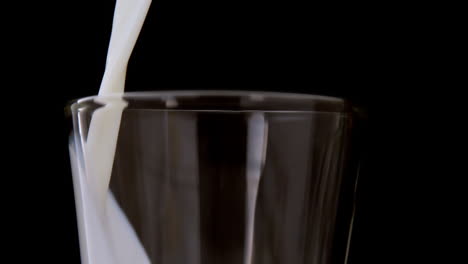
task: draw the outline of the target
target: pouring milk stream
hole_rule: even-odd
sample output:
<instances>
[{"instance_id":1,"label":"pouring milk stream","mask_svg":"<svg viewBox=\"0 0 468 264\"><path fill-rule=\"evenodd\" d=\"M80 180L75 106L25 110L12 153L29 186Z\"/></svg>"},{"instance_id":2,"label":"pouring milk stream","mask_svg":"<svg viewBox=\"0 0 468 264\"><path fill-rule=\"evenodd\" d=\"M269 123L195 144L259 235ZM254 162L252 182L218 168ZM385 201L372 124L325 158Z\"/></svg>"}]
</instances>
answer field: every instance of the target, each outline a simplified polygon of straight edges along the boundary
<instances>
[{"instance_id":1,"label":"pouring milk stream","mask_svg":"<svg viewBox=\"0 0 468 264\"><path fill-rule=\"evenodd\" d=\"M98 96L96 100L105 105L93 113L86 141L83 145L84 161L80 162L81 165L85 164L85 169L76 162L77 152L72 143L71 148L72 169L74 174L80 175L75 182L75 193L82 199L77 199L77 207L81 237L80 245L82 258L82 262L86 264L147 264L151 263L142 245L125 215L115 200L109 189L109 185L119 130L122 112L126 106L126 102L120 97L124 91L125 79L127 64L151 3L151 0L117 0L114 15L111 38L108 51L105 71Z\"/></svg>"},{"instance_id":2,"label":"pouring milk stream","mask_svg":"<svg viewBox=\"0 0 468 264\"><path fill-rule=\"evenodd\" d=\"M85 148L80 151L76 148L81 145L70 142L70 156L74 180L80 238L80 244L82 263L87 264L147 264L151 263L144 248L128 220L109 189L109 185L119 131L122 113L127 104L121 97L124 91L126 70L129 59L150 6L152 0L117 0L114 15L111 39L109 45L105 70L98 97L94 100L105 105L93 112L86 141L81 144ZM248 152L249 168L246 175L248 179L247 208L246 252L244 258L244 263L250 264L252 259L254 214L261 168L264 159L266 142L267 127L262 114L255 114L249 121L249 148ZM84 153L82 157L77 154Z\"/></svg>"}]
</instances>

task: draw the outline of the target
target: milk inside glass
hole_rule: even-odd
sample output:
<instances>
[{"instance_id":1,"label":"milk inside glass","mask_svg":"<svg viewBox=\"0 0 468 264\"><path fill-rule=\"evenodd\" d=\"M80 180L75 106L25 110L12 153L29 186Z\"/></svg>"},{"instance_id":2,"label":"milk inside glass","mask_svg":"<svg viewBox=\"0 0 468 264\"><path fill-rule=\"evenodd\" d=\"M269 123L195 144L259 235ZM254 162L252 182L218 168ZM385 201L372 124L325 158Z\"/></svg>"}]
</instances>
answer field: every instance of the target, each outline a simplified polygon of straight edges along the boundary
<instances>
[{"instance_id":1,"label":"milk inside glass","mask_svg":"<svg viewBox=\"0 0 468 264\"><path fill-rule=\"evenodd\" d=\"M124 91L127 64L150 5L151 0L117 0L114 17L111 39L109 46L105 72L99 92L99 96L94 100L104 105L93 113L86 141L75 144L78 137L70 141L70 154L74 181L80 240L82 263L89 264L126 264L131 263L140 264L151 263L145 250L129 221L115 199L109 187L122 113L128 104L121 97ZM247 172L248 184L248 190L246 200L246 249L243 263L251 263L252 256L254 215L261 169L259 165L263 163L265 152L265 140L267 133L267 127L262 114L258 113L251 118L249 128L249 140L248 159L251 163ZM85 147L80 150L75 149L80 145Z\"/></svg>"},{"instance_id":2,"label":"milk inside glass","mask_svg":"<svg viewBox=\"0 0 468 264\"><path fill-rule=\"evenodd\" d=\"M117 0L114 15L113 26L104 75L99 92L100 97L95 100L105 105L93 113L86 141L80 144L85 147L80 151L76 149L78 145L77 138L70 140L70 153L75 190L82 263L89 264L126 264L131 263L140 264L151 263L142 245L125 215L119 206L109 188L109 184L118 136L122 112L126 106L126 102L117 95L121 95L124 91L127 64L152 0ZM112 99L104 99L107 95L112 95ZM77 157L78 153L83 153L83 157Z\"/></svg>"}]
</instances>

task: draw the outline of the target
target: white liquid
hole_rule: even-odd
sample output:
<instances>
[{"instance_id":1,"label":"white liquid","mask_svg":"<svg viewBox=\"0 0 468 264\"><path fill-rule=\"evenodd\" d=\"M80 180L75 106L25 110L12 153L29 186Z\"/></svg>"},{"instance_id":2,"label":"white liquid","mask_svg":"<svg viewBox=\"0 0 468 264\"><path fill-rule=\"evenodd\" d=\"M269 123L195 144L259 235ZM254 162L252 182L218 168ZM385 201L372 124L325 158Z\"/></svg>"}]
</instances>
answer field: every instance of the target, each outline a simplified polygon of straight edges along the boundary
<instances>
[{"instance_id":1,"label":"white liquid","mask_svg":"<svg viewBox=\"0 0 468 264\"><path fill-rule=\"evenodd\" d=\"M74 174L80 237L80 245L83 264L145 264L150 262L146 252L125 215L118 205L109 189L109 185L122 112L126 106L126 102L118 97L111 100L96 99L106 105L94 112L91 121L86 142L82 142L84 157L76 157L77 151L74 144L71 145L72 170ZM125 79L127 64L152 0L117 0L105 71L99 92L99 96L114 95L121 95L124 91ZM76 164L76 158L81 161Z\"/></svg>"},{"instance_id":2,"label":"white liquid","mask_svg":"<svg viewBox=\"0 0 468 264\"><path fill-rule=\"evenodd\" d=\"M99 92L101 98L95 99L106 106L97 109L93 114L86 141L80 144L70 143L70 154L74 179L82 261L85 264L147 264L151 263L143 247L131 225L109 189L109 185L115 153L122 112L127 105L124 100L114 96L110 99L104 99L106 95L121 95L124 91L127 64L152 0L117 0L105 72ZM252 116L249 122L248 164L247 177L248 181L247 206L246 252L244 258L244 264L250 264L252 259L254 216L261 168L264 164L267 128L263 115L259 114ZM85 146L81 151L77 150L77 146ZM76 155L83 153L82 157Z\"/></svg>"}]
</instances>

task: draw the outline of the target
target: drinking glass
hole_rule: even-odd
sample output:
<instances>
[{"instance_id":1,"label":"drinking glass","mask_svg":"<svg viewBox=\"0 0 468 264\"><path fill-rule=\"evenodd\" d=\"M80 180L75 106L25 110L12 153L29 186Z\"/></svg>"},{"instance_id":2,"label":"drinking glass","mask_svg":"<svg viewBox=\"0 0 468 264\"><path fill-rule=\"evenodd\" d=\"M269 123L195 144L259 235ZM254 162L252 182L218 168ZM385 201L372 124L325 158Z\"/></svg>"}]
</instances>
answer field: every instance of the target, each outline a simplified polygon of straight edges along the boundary
<instances>
[{"instance_id":1,"label":"drinking glass","mask_svg":"<svg viewBox=\"0 0 468 264\"><path fill-rule=\"evenodd\" d=\"M70 154L72 166L82 262L93 264L121 263L126 264L152 263L157 264L317 264L346 263L353 217L355 186L358 173L360 145L356 114L348 101L340 98L301 94L265 92L227 91L171 91L167 92L142 92L90 97L76 100L70 107L74 127L70 137Z\"/></svg>"}]
</instances>

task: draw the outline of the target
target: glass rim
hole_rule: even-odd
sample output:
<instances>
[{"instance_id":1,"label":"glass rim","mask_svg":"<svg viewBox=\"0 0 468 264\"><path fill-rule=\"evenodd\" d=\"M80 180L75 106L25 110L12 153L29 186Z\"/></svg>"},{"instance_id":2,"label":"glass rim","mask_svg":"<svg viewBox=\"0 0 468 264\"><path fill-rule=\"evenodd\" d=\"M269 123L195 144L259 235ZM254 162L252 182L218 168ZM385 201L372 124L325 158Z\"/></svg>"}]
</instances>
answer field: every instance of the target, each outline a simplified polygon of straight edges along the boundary
<instances>
[{"instance_id":1,"label":"glass rim","mask_svg":"<svg viewBox=\"0 0 468 264\"><path fill-rule=\"evenodd\" d=\"M238 112L252 111L277 112L308 112L331 113L348 113L352 111L349 100L339 97L300 93L261 91L239 90L165 90L161 91L141 91L89 96L72 100L67 103L65 110L66 113L81 104L96 103L105 103L123 99L126 101L130 100L134 102L150 101L155 102L159 101L164 103L158 107L134 108L144 110L144 109L178 111L204 111L223 112L227 111ZM222 100L235 100L237 99L245 105L228 106ZM185 100L192 100L191 105L184 108L179 107L178 102L182 102ZM210 102L207 106L203 99L219 100L219 103ZM198 102L193 105L193 101Z\"/></svg>"}]
</instances>

